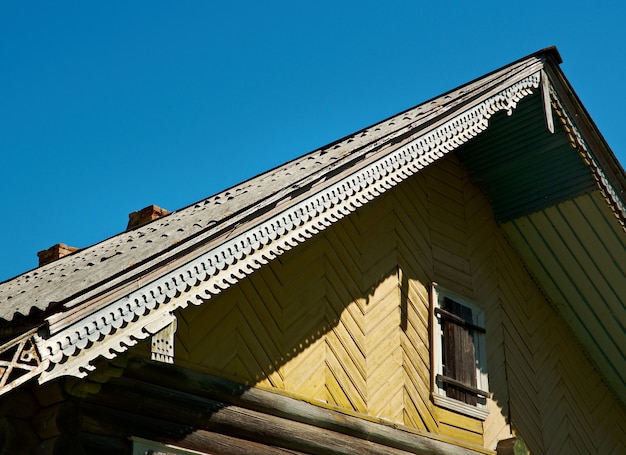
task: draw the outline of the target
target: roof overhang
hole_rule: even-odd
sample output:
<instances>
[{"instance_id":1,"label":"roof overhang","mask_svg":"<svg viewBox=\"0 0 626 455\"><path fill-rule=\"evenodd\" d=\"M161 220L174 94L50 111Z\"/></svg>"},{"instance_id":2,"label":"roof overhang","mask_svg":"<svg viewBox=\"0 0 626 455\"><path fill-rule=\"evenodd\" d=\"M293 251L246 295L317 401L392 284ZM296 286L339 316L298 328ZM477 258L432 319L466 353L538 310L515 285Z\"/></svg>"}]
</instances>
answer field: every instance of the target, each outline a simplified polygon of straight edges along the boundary
<instances>
[{"instance_id":1,"label":"roof overhang","mask_svg":"<svg viewBox=\"0 0 626 455\"><path fill-rule=\"evenodd\" d=\"M475 138L488 129L492 118L501 111L510 117L520 102L536 93L542 101L546 130L565 127L582 148L589 148L588 131L572 119L571 111L559 106L563 104L563 78L558 67L560 60L555 50L547 50L532 55L450 92L313 153L310 157L320 157L334 148L341 152L341 158L241 211L217 229L206 231L145 261L140 265L101 283L70 299L46 317L44 326L28 334L29 346L36 346L36 359L20 377L20 383L34 376L44 382L63 375L83 377L93 369L92 361L100 356L111 358L162 329L171 319L171 314L179 308L203 303L283 253L323 230L369 201ZM614 187L615 177L603 174L603 167L589 150L585 165L596 178L595 187L601 191L609 212L621 222L622 233L609 222L612 233L623 241L624 210L621 197L623 189ZM523 224L510 225L502 224L532 269L534 256L524 253L533 249L516 239L514 230L527 231ZM610 383L625 402L623 370L621 375L608 375ZM16 339L0 347L0 356L13 352L21 341ZM0 393L18 385L15 381L5 378ZM560 126L553 121L553 111L560 119L563 112L569 121ZM20 355L11 357L14 367L19 367ZM624 176L618 164L616 175ZM607 360L614 354L607 351Z\"/></svg>"},{"instance_id":2,"label":"roof overhang","mask_svg":"<svg viewBox=\"0 0 626 455\"><path fill-rule=\"evenodd\" d=\"M547 130L540 114L546 105L538 95L528 96L518 108L517 119L494 116L487 132L458 150L458 155L491 202L498 222L512 245L553 306L561 315L602 375L621 400L626 404L626 359L623 348L626 344L626 302L623 297L626 286L626 208L624 204L624 173L559 69L548 66L545 70L548 96L555 125L553 133Z\"/></svg>"}]
</instances>

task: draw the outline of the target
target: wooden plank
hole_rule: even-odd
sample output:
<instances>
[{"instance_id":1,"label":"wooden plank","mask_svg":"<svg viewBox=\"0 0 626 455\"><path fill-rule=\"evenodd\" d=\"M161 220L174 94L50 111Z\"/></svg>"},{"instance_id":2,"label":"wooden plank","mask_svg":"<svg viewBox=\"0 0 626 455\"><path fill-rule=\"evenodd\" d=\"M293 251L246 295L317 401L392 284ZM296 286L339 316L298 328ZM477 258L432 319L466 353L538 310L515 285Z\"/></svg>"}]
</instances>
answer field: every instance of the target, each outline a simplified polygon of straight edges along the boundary
<instances>
[{"instance_id":1,"label":"wooden plank","mask_svg":"<svg viewBox=\"0 0 626 455\"><path fill-rule=\"evenodd\" d=\"M425 278L432 275L432 251L429 243L424 239L423 234L418 230L427 230L425 226L417 227L404 223L400 217L396 231L397 235L397 248L398 262L400 266L406 268L408 273L413 277L419 276Z\"/></svg>"},{"instance_id":2,"label":"wooden plank","mask_svg":"<svg viewBox=\"0 0 626 455\"><path fill-rule=\"evenodd\" d=\"M463 273L469 275L471 271L470 264L465 251L460 251L450 250L443 246L433 243L432 248L434 261L438 261Z\"/></svg>"},{"instance_id":3,"label":"wooden plank","mask_svg":"<svg viewBox=\"0 0 626 455\"><path fill-rule=\"evenodd\" d=\"M428 206L429 218L429 223L433 220L437 219L441 221L449 224L459 230L465 230L466 226L465 220L463 214L463 206L460 204L453 204L449 201L439 199L434 201L430 201ZM454 210L458 210L455 214Z\"/></svg>"},{"instance_id":4,"label":"wooden plank","mask_svg":"<svg viewBox=\"0 0 626 455\"><path fill-rule=\"evenodd\" d=\"M166 432L171 439L176 433L181 435L199 430L215 431L243 440L314 454L344 454L346 447L352 447L360 453L369 454L401 454L401 451L380 447L381 451L372 444L356 438L319 428L223 403L164 390L156 389L145 384L135 384L136 391L131 392L126 385L122 388L110 386L102 394L108 398L106 402L111 403L128 415L125 427L129 430L133 427L132 420L139 422L149 419L153 425L155 419L149 416L158 416L163 421L162 428L167 423L191 425L181 434L179 430ZM114 411L119 417L113 421L118 423L124 415ZM90 419L97 420L93 412ZM145 422L144 427L153 427ZM126 398L122 401L118 401L122 397Z\"/></svg>"},{"instance_id":5,"label":"wooden plank","mask_svg":"<svg viewBox=\"0 0 626 455\"><path fill-rule=\"evenodd\" d=\"M130 408L154 415L172 414L173 423L182 418L186 419L185 413L196 415L195 409L200 409L203 414L217 405L218 411L209 416L194 417L201 422L203 427L220 427L222 434L230 434L231 422L236 435L254 441L263 438L265 443L274 442L273 446L292 447L296 450L306 446L306 453L399 455L409 453L422 453L426 454L445 453L456 455L480 453L424 434L400 430L396 428L312 405L299 400L256 389L241 388L237 384L188 372L190 380L181 381L179 375L183 372L168 367L172 374L166 375L160 374L159 378L167 382L189 387L196 391L212 392L241 404L236 406L210 401L171 390L136 384L137 392L129 385L122 386L123 395L133 395L133 400L122 399L112 390L99 397L98 401L108 406L115 404L125 404ZM149 369L141 374L152 376ZM152 406L158 407L153 412L149 411ZM178 412L179 405L182 409L182 414Z\"/></svg>"},{"instance_id":6,"label":"wooden plank","mask_svg":"<svg viewBox=\"0 0 626 455\"><path fill-rule=\"evenodd\" d=\"M366 362L366 355L364 350L365 346L357 346L354 341L343 329L343 325L339 324L336 328L325 337L326 346L333 354L343 367L346 374L354 379L357 384L361 384L361 378L365 377L367 373Z\"/></svg>"},{"instance_id":7,"label":"wooden plank","mask_svg":"<svg viewBox=\"0 0 626 455\"><path fill-rule=\"evenodd\" d=\"M436 172L444 176L446 180L450 180L454 178L461 179L465 178L467 174L460 161L455 154L450 154L443 160L439 160L432 165L433 172Z\"/></svg>"},{"instance_id":8,"label":"wooden plank","mask_svg":"<svg viewBox=\"0 0 626 455\"><path fill-rule=\"evenodd\" d=\"M32 449L38 444L40 440L26 420L6 417L0 417L0 455L13 455L30 454Z\"/></svg>"},{"instance_id":9,"label":"wooden plank","mask_svg":"<svg viewBox=\"0 0 626 455\"><path fill-rule=\"evenodd\" d=\"M436 243L442 243L447 241L452 246L454 250L465 250L467 246L466 238L467 234L467 230L465 224L461 227L450 223L447 219L448 217L443 218L431 217L428 223L433 238L431 239Z\"/></svg>"},{"instance_id":10,"label":"wooden plank","mask_svg":"<svg viewBox=\"0 0 626 455\"><path fill-rule=\"evenodd\" d=\"M341 322L334 327L338 336L346 345L354 345L354 349L358 349L360 352L353 351L355 358L363 358L365 344L363 315L360 306L357 302L341 299L335 296L334 286L328 288L328 295L329 303L325 309L327 313L326 319L335 319Z\"/></svg>"},{"instance_id":11,"label":"wooden plank","mask_svg":"<svg viewBox=\"0 0 626 455\"><path fill-rule=\"evenodd\" d=\"M368 377L368 412L372 416L384 418L397 423L402 423L403 395L405 377L403 371L400 367L402 356L401 350L397 349L391 353L393 359L381 366L376 374L370 374ZM393 373L385 375L385 371L390 371Z\"/></svg>"},{"instance_id":12,"label":"wooden plank","mask_svg":"<svg viewBox=\"0 0 626 455\"><path fill-rule=\"evenodd\" d=\"M105 435L99 435L82 431L79 436L80 441L83 449L86 454L93 455L127 454L132 454L132 443L127 437L116 437Z\"/></svg>"},{"instance_id":13,"label":"wooden plank","mask_svg":"<svg viewBox=\"0 0 626 455\"><path fill-rule=\"evenodd\" d=\"M326 394L324 385L325 379L326 360L325 343L323 339L316 339L298 354L283 361L284 363L280 370L283 381L283 387L285 391L307 397L313 400L326 400Z\"/></svg>"},{"instance_id":14,"label":"wooden plank","mask_svg":"<svg viewBox=\"0 0 626 455\"><path fill-rule=\"evenodd\" d=\"M578 239L574 238L572 232L564 224L563 218L552 211L544 211L531 216L532 221L545 243L549 245L550 250L555 256L564 272L558 275L559 283L563 284L566 289L571 289L567 302L573 307L574 311L581 313L588 310L583 306L590 306L593 302L594 311L591 317L598 320L606 332L613 338L624 335L624 327L620 327L615 318L607 312L600 310L600 305L605 306L607 301L605 297L607 292L612 297L616 296L613 291L604 289L604 294L600 291L608 286L601 273L594 267L589 267L595 261L582 248ZM621 371L626 371L626 363L622 363L623 368L616 366ZM588 321L587 317L583 316L582 321ZM581 295L584 301L579 305ZM622 282L626 283L626 279L622 276ZM608 264L603 269L609 270ZM596 336L601 334L593 332ZM625 310L622 306L619 310Z\"/></svg>"},{"instance_id":15,"label":"wooden plank","mask_svg":"<svg viewBox=\"0 0 626 455\"><path fill-rule=\"evenodd\" d=\"M546 248L546 242L550 242L550 254L541 255L544 262L549 279L553 280L562 291L565 297L562 302L556 302L559 306L559 310L571 326L575 333L583 339L586 346L592 353L606 375L618 384L624 385L623 378L619 379L618 371L626 371L626 359L615 341L615 336L622 336L624 332L615 319L609 315L591 310L589 302L594 302L601 298L593 288L585 285L579 281L585 279L581 276L571 274L562 267L563 256L569 256L569 252L563 245L559 235L551 228L543 215L532 216L532 229L526 229L526 236L533 251ZM552 252L559 249L559 258ZM591 342L587 343L586 337L592 338ZM570 261L576 260L570 257Z\"/></svg>"},{"instance_id":16,"label":"wooden plank","mask_svg":"<svg viewBox=\"0 0 626 455\"><path fill-rule=\"evenodd\" d=\"M79 454L81 455L85 453L78 435L74 434L64 434L53 438L42 441L29 453L33 455L54 455L75 454ZM24 453L20 451L21 452L12 452L13 454Z\"/></svg>"},{"instance_id":17,"label":"wooden plank","mask_svg":"<svg viewBox=\"0 0 626 455\"><path fill-rule=\"evenodd\" d=\"M430 401L430 391L418 390L408 383L405 387L405 403L404 407L405 417L405 425L419 429L423 428L432 434L438 434L439 432L435 408Z\"/></svg>"},{"instance_id":18,"label":"wooden plank","mask_svg":"<svg viewBox=\"0 0 626 455\"><path fill-rule=\"evenodd\" d=\"M245 340L249 340L250 344L254 344L253 351L258 353L264 357L269 358L271 364L282 356L282 350L283 342L280 329L276 325L274 319L270 317L267 312L262 312L263 304L256 302L240 302L239 306L242 317L238 323L238 330Z\"/></svg>"},{"instance_id":19,"label":"wooden plank","mask_svg":"<svg viewBox=\"0 0 626 455\"><path fill-rule=\"evenodd\" d=\"M280 328L282 323L282 308L279 302L269 288L260 274L254 274L240 282L243 295L250 311L254 313L257 317L259 322L262 323L268 333L273 340L274 346L281 346ZM248 313L248 309L244 309L244 313Z\"/></svg>"},{"instance_id":20,"label":"wooden plank","mask_svg":"<svg viewBox=\"0 0 626 455\"><path fill-rule=\"evenodd\" d=\"M460 441L477 446L483 446L483 440L482 435L480 435L470 432L458 427L440 423L439 428L440 434L447 436L456 440Z\"/></svg>"},{"instance_id":21,"label":"wooden plank","mask_svg":"<svg viewBox=\"0 0 626 455\"><path fill-rule=\"evenodd\" d=\"M64 401L41 410L32 418L31 423L33 429L42 440L49 439L56 437L64 433L71 433L76 432L79 427L79 417L77 405L72 401Z\"/></svg>"},{"instance_id":22,"label":"wooden plank","mask_svg":"<svg viewBox=\"0 0 626 455\"><path fill-rule=\"evenodd\" d=\"M338 295L344 295L346 292L351 298L348 300L356 300L361 297L362 273L360 266L360 256L355 260L352 253L347 252L339 238L329 241L329 247L326 253L327 263L326 269L328 281L333 284ZM358 255L358 252L353 254Z\"/></svg>"},{"instance_id":23,"label":"wooden plank","mask_svg":"<svg viewBox=\"0 0 626 455\"><path fill-rule=\"evenodd\" d=\"M433 262L433 266L435 278L438 284L459 294L473 296L473 293L471 276L464 272L443 262L435 260Z\"/></svg>"},{"instance_id":24,"label":"wooden plank","mask_svg":"<svg viewBox=\"0 0 626 455\"><path fill-rule=\"evenodd\" d=\"M494 449L499 441L510 437L512 433L512 429L508 420L509 415L507 403L503 404L497 401L489 399L487 403L490 413L489 415L483 424L483 437L485 447Z\"/></svg>"},{"instance_id":25,"label":"wooden plank","mask_svg":"<svg viewBox=\"0 0 626 455\"><path fill-rule=\"evenodd\" d=\"M286 285L295 280L301 281L303 273L305 276L313 270L322 270L319 263L323 263L323 253L325 249L325 237L321 235L313 237L306 242L278 257L278 259L282 265L281 270L280 277L282 285Z\"/></svg>"},{"instance_id":26,"label":"wooden plank","mask_svg":"<svg viewBox=\"0 0 626 455\"><path fill-rule=\"evenodd\" d=\"M430 353L429 349L430 343L426 326L422 326L420 321L416 323L414 317L409 319L406 329L404 331L402 341L404 351L407 355L410 353L411 364L417 369L422 372L424 378L429 378Z\"/></svg>"},{"instance_id":27,"label":"wooden plank","mask_svg":"<svg viewBox=\"0 0 626 455\"><path fill-rule=\"evenodd\" d=\"M611 220L614 216L610 208L607 204L600 192L593 192L592 194L580 197L571 202L568 202L564 205L575 204L578 208L577 212L572 211L571 215L571 224L582 230L580 234L586 240L588 235L593 236L588 239L594 242L591 246L592 250L597 252L601 251L605 253L601 255L606 261L610 260L614 267L619 267L619 272L611 272L610 280L626 277L626 265L622 259L623 252L626 251L626 236L623 229L616 225L611 224L606 220ZM586 218L590 218L594 222L592 227L587 223L583 222ZM601 238L601 242L597 241Z\"/></svg>"},{"instance_id":28,"label":"wooden plank","mask_svg":"<svg viewBox=\"0 0 626 455\"><path fill-rule=\"evenodd\" d=\"M358 373L352 373L351 368L345 368L341 361L342 351L331 344L327 344L328 349L326 359L327 368L326 379L326 386L335 403L339 407L364 413L367 411L367 391L365 378L361 377ZM343 360L349 362L349 359Z\"/></svg>"},{"instance_id":29,"label":"wooden plank","mask_svg":"<svg viewBox=\"0 0 626 455\"><path fill-rule=\"evenodd\" d=\"M437 410L438 419L440 424L444 424L452 427L456 427L464 431L474 433L481 436L483 432L483 423L481 420L463 415L440 407L438 407Z\"/></svg>"},{"instance_id":30,"label":"wooden plank","mask_svg":"<svg viewBox=\"0 0 626 455\"><path fill-rule=\"evenodd\" d=\"M586 273L603 297L603 302L622 324L626 326L626 303L620 298L622 289L626 289L626 266L624 256L626 249L626 235L622 229L613 230L606 221L608 208L604 207L604 214L590 195L560 205L558 216L555 209L546 210L547 217L552 220L562 217L568 220L567 224L563 223L559 224L564 243L568 246L580 264L584 264ZM591 227L584 220L589 220L594 223ZM584 242L579 241L584 238Z\"/></svg>"},{"instance_id":31,"label":"wooden plank","mask_svg":"<svg viewBox=\"0 0 626 455\"><path fill-rule=\"evenodd\" d=\"M463 192L461 182L456 178L450 178L450 176L431 174L427 177L428 192L429 200L438 203L448 200L453 202L452 209L457 210L458 208L458 213L463 214L464 210L462 205L463 201Z\"/></svg>"}]
</instances>

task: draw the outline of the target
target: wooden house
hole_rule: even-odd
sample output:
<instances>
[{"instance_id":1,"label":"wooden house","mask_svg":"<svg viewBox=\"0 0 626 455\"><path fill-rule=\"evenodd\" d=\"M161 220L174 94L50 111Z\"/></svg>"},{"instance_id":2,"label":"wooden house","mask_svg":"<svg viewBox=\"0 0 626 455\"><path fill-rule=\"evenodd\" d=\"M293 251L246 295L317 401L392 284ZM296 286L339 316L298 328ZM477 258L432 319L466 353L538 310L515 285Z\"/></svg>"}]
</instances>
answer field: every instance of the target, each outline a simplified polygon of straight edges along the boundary
<instances>
[{"instance_id":1,"label":"wooden house","mask_svg":"<svg viewBox=\"0 0 626 455\"><path fill-rule=\"evenodd\" d=\"M68 254L0 285L0 454L399 454L626 453L626 235L625 174L561 71L558 51L549 47L447 93L183 209L170 213L151 207L132 215L128 231L76 252L59 246L41 256Z\"/></svg>"}]
</instances>

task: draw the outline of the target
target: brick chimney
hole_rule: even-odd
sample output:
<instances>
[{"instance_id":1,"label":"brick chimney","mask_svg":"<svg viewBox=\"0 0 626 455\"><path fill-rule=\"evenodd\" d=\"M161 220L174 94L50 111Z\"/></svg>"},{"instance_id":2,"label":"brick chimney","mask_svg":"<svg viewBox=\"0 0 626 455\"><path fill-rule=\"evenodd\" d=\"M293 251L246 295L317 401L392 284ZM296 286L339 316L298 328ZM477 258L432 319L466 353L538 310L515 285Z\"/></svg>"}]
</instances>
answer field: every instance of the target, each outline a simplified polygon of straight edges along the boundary
<instances>
[{"instance_id":1,"label":"brick chimney","mask_svg":"<svg viewBox=\"0 0 626 455\"><path fill-rule=\"evenodd\" d=\"M151 205L138 211L129 214L129 221L126 230L127 231L147 223L170 213L170 212L155 205ZM37 255L39 259L39 267L43 266L59 259L81 249L81 248L67 246L66 244L59 243L45 250L39 251Z\"/></svg>"},{"instance_id":2,"label":"brick chimney","mask_svg":"<svg viewBox=\"0 0 626 455\"><path fill-rule=\"evenodd\" d=\"M129 221L126 230L127 231L147 223L170 213L170 212L166 210L155 205L151 205L138 211L129 214Z\"/></svg>"},{"instance_id":3,"label":"brick chimney","mask_svg":"<svg viewBox=\"0 0 626 455\"><path fill-rule=\"evenodd\" d=\"M37 255L39 259L39 266L45 265L79 250L81 248L71 247L64 244L57 244L47 249L38 252Z\"/></svg>"}]
</instances>

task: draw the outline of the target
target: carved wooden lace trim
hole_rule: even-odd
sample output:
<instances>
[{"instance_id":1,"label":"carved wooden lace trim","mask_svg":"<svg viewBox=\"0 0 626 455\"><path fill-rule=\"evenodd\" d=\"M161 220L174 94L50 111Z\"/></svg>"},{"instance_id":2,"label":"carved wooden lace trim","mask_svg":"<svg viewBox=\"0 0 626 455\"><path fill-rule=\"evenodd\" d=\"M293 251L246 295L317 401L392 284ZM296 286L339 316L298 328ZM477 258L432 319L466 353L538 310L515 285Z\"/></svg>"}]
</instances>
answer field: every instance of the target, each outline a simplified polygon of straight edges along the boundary
<instances>
[{"instance_id":1,"label":"carved wooden lace trim","mask_svg":"<svg viewBox=\"0 0 626 455\"><path fill-rule=\"evenodd\" d=\"M564 128L566 132L571 146L576 149L587 165L591 168L596 184L622 226L626 231L626 206L597 161L579 130L564 106L559 99L556 92L553 87L550 87L550 94L552 106Z\"/></svg>"},{"instance_id":2,"label":"carved wooden lace trim","mask_svg":"<svg viewBox=\"0 0 626 455\"><path fill-rule=\"evenodd\" d=\"M5 392L14 388L31 378L39 374L43 368L43 364L36 345L34 332L29 332L19 340L15 340L0 347L0 389Z\"/></svg>"},{"instance_id":3,"label":"carved wooden lace trim","mask_svg":"<svg viewBox=\"0 0 626 455\"><path fill-rule=\"evenodd\" d=\"M198 305L232 285L278 256L309 238L442 157L487 129L490 116L503 109L510 116L519 101L536 90L540 83L540 71L536 71L435 128L425 132L412 141L264 222L242 233L153 282L110 304L83 320L42 342L42 355L55 366L43 373L40 381L61 375L85 376L92 367L88 364L100 354L110 359L154 333L144 329L165 314L192 304ZM80 361L59 366L80 353ZM173 305L168 305L175 297L179 297ZM194 292L188 292L191 288L199 286ZM90 349L96 343L99 349ZM141 324L132 324L140 319Z\"/></svg>"}]
</instances>

